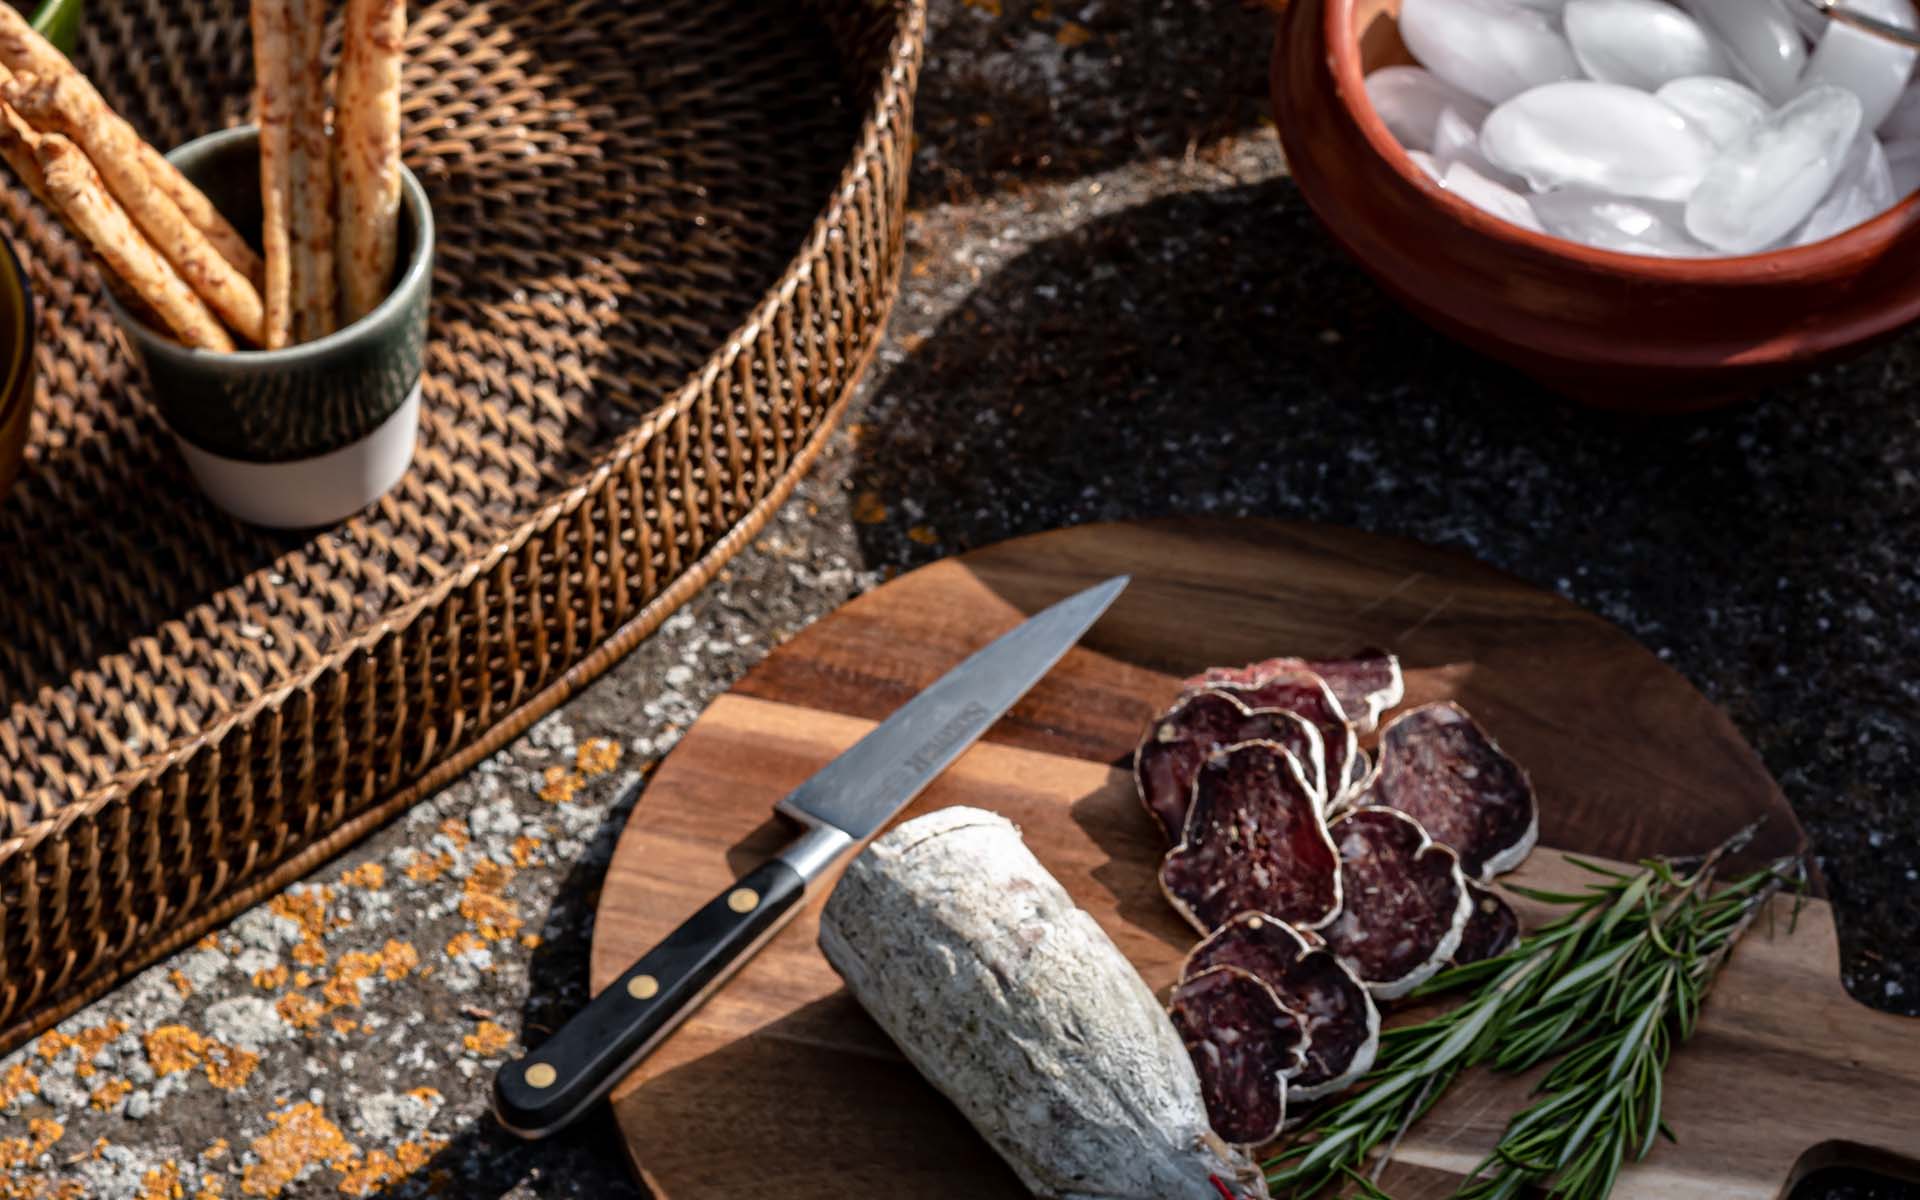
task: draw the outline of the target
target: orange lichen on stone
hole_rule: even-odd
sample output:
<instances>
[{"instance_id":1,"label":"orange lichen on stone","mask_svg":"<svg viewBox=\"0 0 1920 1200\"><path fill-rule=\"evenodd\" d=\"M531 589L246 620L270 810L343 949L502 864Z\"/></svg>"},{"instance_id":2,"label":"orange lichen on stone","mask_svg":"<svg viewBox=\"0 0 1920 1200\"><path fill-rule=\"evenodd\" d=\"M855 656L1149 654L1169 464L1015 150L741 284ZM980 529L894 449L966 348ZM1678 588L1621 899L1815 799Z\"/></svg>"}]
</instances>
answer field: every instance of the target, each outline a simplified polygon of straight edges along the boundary
<instances>
[{"instance_id":1,"label":"orange lichen on stone","mask_svg":"<svg viewBox=\"0 0 1920 1200\"><path fill-rule=\"evenodd\" d=\"M181 970L176 968L169 971L167 979L182 997L192 996L193 986Z\"/></svg>"},{"instance_id":2,"label":"orange lichen on stone","mask_svg":"<svg viewBox=\"0 0 1920 1200\"><path fill-rule=\"evenodd\" d=\"M358 1028L359 1023L351 1017L335 1017L332 1022L332 1029L337 1036L345 1036L350 1034Z\"/></svg>"},{"instance_id":3,"label":"orange lichen on stone","mask_svg":"<svg viewBox=\"0 0 1920 1200\"><path fill-rule=\"evenodd\" d=\"M288 992L275 1003L276 1011L283 1021L295 1030L306 1030L314 1028L326 1009L324 1005L300 992Z\"/></svg>"},{"instance_id":4,"label":"orange lichen on stone","mask_svg":"<svg viewBox=\"0 0 1920 1200\"><path fill-rule=\"evenodd\" d=\"M1075 22L1066 21L1055 34L1055 41L1064 48L1073 48L1083 45L1091 41L1094 35L1090 29Z\"/></svg>"},{"instance_id":5,"label":"orange lichen on stone","mask_svg":"<svg viewBox=\"0 0 1920 1200\"><path fill-rule=\"evenodd\" d=\"M888 517L888 509L876 493L869 491L858 495L852 504L851 515L854 521L861 524L877 524L886 521Z\"/></svg>"},{"instance_id":6,"label":"orange lichen on stone","mask_svg":"<svg viewBox=\"0 0 1920 1200\"><path fill-rule=\"evenodd\" d=\"M178 1165L170 1160L158 1167L147 1170L143 1175L140 1188L135 1200L184 1200L185 1190L180 1181Z\"/></svg>"},{"instance_id":7,"label":"orange lichen on stone","mask_svg":"<svg viewBox=\"0 0 1920 1200\"><path fill-rule=\"evenodd\" d=\"M203 1159L209 1161L216 1161L225 1156L230 1148L230 1144L226 1138L218 1138L207 1147L199 1156Z\"/></svg>"},{"instance_id":8,"label":"orange lichen on stone","mask_svg":"<svg viewBox=\"0 0 1920 1200\"><path fill-rule=\"evenodd\" d=\"M515 874L512 868L488 860L475 865L465 882L459 909L461 915L473 923L480 935L490 941L506 940L516 936L524 923L518 915L514 903L501 894Z\"/></svg>"},{"instance_id":9,"label":"orange lichen on stone","mask_svg":"<svg viewBox=\"0 0 1920 1200\"><path fill-rule=\"evenodd\" d=\"M43 1059L50 1061L58 1056L66 1049L73 1044L71 1040L56 1030L51 1030L44 1034L36 1044L35 1052Z\"/></svg>"},{"instance_id":10,"label":"orange lichen on stone","mask_svg":"<svg viewBox=\"0 0 1920 1200\"><path fill-rule=\"evenodd\" d=\"M512 1043L513 1035L504 1027L490 1020L483 1019L477 1025L474 1033L463 1036L463 1042L467 1050L484 1057L493 1057L504 1053Z\"/></svg>"},{"instance_id":11,"label":"orange lichen on stone","mask_svg":"<svg viewBox=\"0 0 1920 1200\"><path fill-rule=\"evenodd\" d=\"M134 1090L133 1083L124 1079L109 1080L97 1088L90 1095L89 1102L92 1108L102 1111L109 1110L126 1098Z\"/></svg>"},{"instance_id":12,"label":"orange lichen on stone","mask_svg":"<svg viewBox=\"0 0 1920 1200\"><path fill-rule=\"evenodd\" d=\"M340 880L342 884L369 890L383 887L385 883L385 868L379 861L370 861L343 873Z\"/></svg>"},{"instance_id":13,"label":"orange lichen on stone","mask_svg":"<svg viewBox=\"0 0 1920 1200\"><path fill-rule=\"evenodd\" d=\"M540 844L539 839L532 836L523 834L515 839L510 848L510 854L516 866L527 867L534 864L536 852Z\"/></svg>"},{"instance_id":14,"label":"orange lichen on stone","mask_svg":"<svg viewBox=\"0 0 1920 1200\"><path fill-rule=\"evenodd\" d=\"M922 524L910 527L907 532L908 538L917 544L930 546L938 543L938 534L933 528L927 525Z\"/></svg>"},{"instance_id":15,"label":"orange lichen on stone","mask_svg":"<svg viewBox=\"0 0 1920 1200\"><path fill-rule=\"evenodd\" d=\"M588 739L577 748L575 759L575 769L586 778L590 779L610 772L618 765L622 751L621 745L613 739L597 737Z\"/></svg>"},{"instance_id":16,"label":"orange lichen on stone","mask_svg":"<svg viewBox=\"0 0 1920 1200\"><path fill-rule=\"evenodd\" d=\"M259 1064L259 1054L210 1040L205 1049L205 1071L210 1082L217 1088L224 1091L236 1090L244 1086Z\"/></svg>"},{"instance_id":17,"label":"orange lichen on stone","mask_svg":"<svg viewBox=\"0 0 1920 1200\"><path fill-rule=\"evenodd\" d=\"M444 949L448 958L455 959L474 951L486 948L486 942L471 931L462 930L448 941Z\"/></svg>"},{"instance_id":18,"label":"orange lichen on stone","mask_svg":"<svg viewBox=\"0 0 1920 1200\"><path fill-rule=\"evenodd\" d=\"M287 1187L313 1167L325 1163L344 1173L359 1155L357 1150L315 1104L308 1101L271 1115L271 1130L250 1144L259 1161L245 1166L240 1187L247 1196L279 1196Z\"/></svg>"},{"instance_id":19,"label":"orange lichen on stone","mask_svg":"<svg viewBox=\"0 0 1920 1200\"><path fill-rule=\"evenodd\" d=\"M29 1071L24 1063L16 1062L0 1077L0 1109L6 1108L21 1096L37 1093L39 1088L39 1078Z\"/></svg>"},{"instance_id":20,"label":"orange lichen on stone","mask_svg":"<svg viewBox=\"0 0 1920 1200\"><path fill-rule=\"evenodd\" d=\"M439 1139L429 1139L421 1143L404 1141L391 1152L376 1149L344 1172L339 1184L339 1191L347 1196L364 1197L399 1183L420 1170L447 1143Z\"/></svg>"},{"instance_id":21,"label":"orange lichen on stone","mask_svg":"<svg viewBox=\"0 0 1920 1200\"><path fill-rule=\"evenodd\" d=\"M543 940L538 934L524 934L519 938L521 945L529 949L536 949L542 944Z\"/></svg>"},{"instance_id":22,"label":"orange lichen on stone","mask_svg":"<svg viewBox=\"0 0 1920 1200\"><path fill-rule=\"evenodd\" d=\"M434 856L416 853L404 872L412 882L424 884L435 881L453 866L453 855L443 852Z\"/></svg>"},{"instance_id":23,"label":"orange lichen on stone","mask_svg":"<svg viewBox=\"0 0 1920 1200\"><path fill-rule=\"evenodd\" d=\"M430 1086L423 1086L408 1091L405 1095L425 1103L431 1103L442 1099L442 1093Z\"/></svg>"},{"instance_id":24,"label":"orange lichen on stone","mask_svg":"<svg viewBox=\"0 0 1920 1200\"><path fill-rule=\"evenodd\" d=\"M200 1187L193 1195L193 1200L222 1200L225 1195L223 1181L215 1175L208 1174L203 1176Z\"/></svg>"},{"instance_id":25,"label":"orange lichen on stone","mask_svg":"<svg viewBox=\"0 0 1920 1200\"><path fill-rule=\"evenodd\" d=\"M438 827L438 831L447 837L456 848L464 848L469 844L470 840L465 823L457 818L450 817L443 819Z\"/></svg>"},{"instance_id":26,"label":"orange lichen on stone","mask_svg":"<svg viewBox=\"0 0 1920 1200\"><path fill-rule=\"evenodd\" d=\"M331 888L319 886L284 892L273 897L269 902L269 911L297 923L306 937L310 939L322 937L330 928L327 907L332 898Z\"/></svg>"},{"instance_id":27,"label":"orange lichen on stone","mask_svg":"<svg viewBox=\"0 0 1920 1200\"><path fill-rule=\"evenodd\" d=\"M561 766L550 766L543 772L543 784L537 794L540 799L555 804L570 801L586 781L581 774Z\"/></svg>"},{"instance_id":28,"label":"orange lichen on stone","mask_svg":"<svg viewBox=\"0 0 1920 1200\"><path fill-rule=\"evenodd\" d=\"M378 960L382 976L389 982L402 980L419 965L419 953L410 943L389 939L383 946Z\"/></svg>"},{"instance_id":29,"label":"orange lichen on stone","mask_svg":"<svg viewBox=\"0 0 1920 1200\"><path fill-rule=\"evenodd\" d=\"M321 943L312 939L306 939L296 944L290 953L294 960L304 966L317 967L326 965L327 955Z\"/></svg>"},{"instance_id":30,"label":"orange lichen on stone","mask_svg":"<svg viewBox=\"0 0 1920 1200\"><path fill-rule=\"evenodd\" d=\"M270 991L277 990L285 986L288 980L289 970L285 964L278 964L273 967L254 972L252 982L256 987Z\"/></svg>"},{"instance_id":31,"label":"orange lichen on stone","mask_svg":"<svg viewBox=\"0 0 1920 1200\"><path fill-rule=\"evenodd\" d=\"M178 1071L190 1070L201 1062L207 1039L182 1025L174 1024L159 1027L144 1035L143 1042L148 1063L159 1077Z\"/></svg>"}]
</instances>

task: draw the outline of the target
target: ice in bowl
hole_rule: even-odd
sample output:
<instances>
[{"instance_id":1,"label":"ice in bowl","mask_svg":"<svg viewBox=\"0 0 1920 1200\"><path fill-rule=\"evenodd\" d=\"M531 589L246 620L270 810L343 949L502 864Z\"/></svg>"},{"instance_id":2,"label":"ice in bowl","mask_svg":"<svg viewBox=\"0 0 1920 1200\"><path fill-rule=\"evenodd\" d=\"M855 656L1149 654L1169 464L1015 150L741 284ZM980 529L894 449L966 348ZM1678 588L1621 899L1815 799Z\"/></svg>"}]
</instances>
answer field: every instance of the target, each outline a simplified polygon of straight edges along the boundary
<instances>
[{"instance_id":1,"label":"ice in bowl","mask_svg":"<svg viewBox=\"0 0 1920 1200\"><path fill-rule=\"evenodd\" d=\"M1518 227L1605 250L1659 257L1735 256L1820 242L1872 219L1920 187L1920 85L1915 82L1915 50L1792 7L1801 0L1485 0L1403 0L1400 33L1419 64L1381 67L1366 77L1368 99L1390 132L1435 183L1466 202ZM1904 29L1917 26L1913 0L1857 0L1858 11Z\"/></svg>"}]
</instances>

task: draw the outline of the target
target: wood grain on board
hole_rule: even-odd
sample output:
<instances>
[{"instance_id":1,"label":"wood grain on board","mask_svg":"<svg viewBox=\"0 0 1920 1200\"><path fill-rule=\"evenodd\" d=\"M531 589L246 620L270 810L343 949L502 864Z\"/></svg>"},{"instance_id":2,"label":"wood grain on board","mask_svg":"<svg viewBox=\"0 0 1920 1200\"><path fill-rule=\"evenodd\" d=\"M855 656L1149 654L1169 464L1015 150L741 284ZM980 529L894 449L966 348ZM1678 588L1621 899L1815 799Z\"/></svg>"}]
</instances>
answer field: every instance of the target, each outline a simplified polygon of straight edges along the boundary
<instances>
[{"instance_id":1,"label":"wood grain on board","mask_svg":"<svg viewBox=\"0 0 1920 1200\"><path fill-rule=\"evenodd\" d=\"M1704 849L1747 823L1766 818L1752 856L1797 849L1804 836L1770 776L1724 715L1669 668L1614 627L1557 598L1451 552L1341 529L1250 520L1090 526L1008 542L908 573L800 633L709 709L654 775L621 841L600 896L592 979L598 989L728 882L778 849L792 832L771 815L771 804L969 652L1054 600L1115 573L1135 582L1077 649L904 815L958 803L999 810L1018 822L1034 850L1157 990L1167 987L1194 935L1160 897L1154 870L1165 847L1135 797L1126 765L1142 727L1191 671L1284 652L1323 657L1377 644L1396 651L1407 669L1409 703L1456 698L1532 773L1543 802L1543 847L1623 860ZM614 1093L615 1116L635 1162L662 1200L694 1200L770 1189L803 1200L854 1195L977 1198L1023 1194L1013 1176L862 1013L814 945L826 881L797 918ZM1920 1025L1863 1008L1840 989L1831 909L1814 901L1794 929L1752 936L1730 964L1697 1032L1669 1069L1667 1117L1680 1139L1622 1177L1619 1197L1776 1197L1798 1172L1875 1151L1920 1158ZM1475 1075L1405 1139L1386 1182L1396 1197L1445 1196L1523 1099L1524 1083ZM1564 882L1574 869L1544 849L1511 879Z\"/></svg>"}]
</instances>

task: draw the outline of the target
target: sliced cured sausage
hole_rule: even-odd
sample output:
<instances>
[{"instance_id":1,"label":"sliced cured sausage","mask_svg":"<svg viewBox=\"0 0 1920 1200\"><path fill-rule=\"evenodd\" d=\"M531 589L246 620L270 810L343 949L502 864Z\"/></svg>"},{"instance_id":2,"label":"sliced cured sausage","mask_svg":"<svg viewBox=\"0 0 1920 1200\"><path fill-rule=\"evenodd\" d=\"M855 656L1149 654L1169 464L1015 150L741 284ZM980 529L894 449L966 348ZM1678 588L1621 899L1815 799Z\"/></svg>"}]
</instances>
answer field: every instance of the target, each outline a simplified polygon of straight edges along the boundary
<instances>
[{"instance_id":1,"label":"sliced cured sausage","mask_svg":"<svg viewBox=\"0 0 1920 1200\"><path fill-rule=\"evenodd\" d=\"M1324 744L1325 773L1329 786L1329 807L1337 807L1345 794L1345 783L1350 777L1350 765L1358 749L1352 726L1341 704L1327 684L1305 661L1297 658L1275 658L1241 668L1214 668L1186 682L1187 689L1204 688L1233 692L1249 709L1275 708L1295 712L1318 728Z\"/></svg>"},{"instance_id":2,"label":"sliced cured sausage","mask_svg":"<svg viewBox=\"0 0 1920 1200\"><path fill-rule=\"evenodd\" d=\"M1250 972L1272 988L1282 1005L1304 1016L1306 1035L1304 1066L1289 1082L1289 1099L1302 1102L1337 1093L1354 1083L1371 1068L1377 1053L1381 1018L1365 987L1316 936L1299 932L1286 923L1263 913L1241 913L1198 944L1183 963L1182 978L1190 978L1215 967L1230 966Z\"/></svg>"},{"instance_id":3,"label":"sliced cured sausage","mask_svg":"<svg viewBox=\"0 0 1920 1200\"><path fill-rule=\"evenodd\" d=\"M1456 965L1464 965L1497 956L1509 949L1518 938L1520 926L1518 916L1507 902L1489 888L1470 880L1467 884L1471 911L1459 945L1454 952L1451 961Z\"/></svg>"},{"instance_id":4,"label":"sliced cured sausage","mask_svg":"<svg viewBox=\"0 0 1920 1200\"><path fill-rule=\"evenodd\" d=\"M1366 649L1351 657L1333 660L1311 660L1306 664L1324 679L1358 733L1368 733L1377 728L1382 714L1404 699L1404 684L1397 656L1375 649Z\"/></svg>"},{"instance_id":5,"label":"sliced cured sausage","mask_svg":"<svg viewBox=\"0 0 1920 1200\"><path fill-rule=\"evenodd\" d=\"M1289 1078L1303 1069L1306 1036L1302 1016L1283 1005L1272 989L1251 973L1232 967L1215 967L1184 980L1173 989L1168 1011L1198 1074L1211 1126L1220 1138L1233 1146L1256 1147L1277 1137L1284 1126Z\"/></svg>"},{"instance_id":6,"label":"sliced cured sausage","mask_svg":"<svg viewBox=\"0 0 1920 1200\"><path fill-rule=\"evenodd\" d=\"M1152 724L1136 750L1134 767L1137 788L1143 803L1158 821L1170 842L1180 841L1191 796L1193 780L1208 755L1226 746L1255 739L1277 742L1293 753L1324 808L1325 766L1322 738L1317 728L1293 712L1277 709L1250 709L1231 693L1210 688L1185 694Z\"/></svg>"},{"instance_id":7,"label":"sliced cured sausage","mask_svg":"<svg viewBox=\"0 0 1920 1200\"><path fill-rule=\"evenodd\" d=\"M1471 909L1465 880L1453 851L1433 841L1415 820L1394 809L1361 806L1340 816L1329 826L1339 853L1343 903L1340 913L1320 932L1329 947L1378 999L1394 999L1407 993L1438 971L1458 947Z\"/></svg>"},{"instance_id":8,"label":"sliced cured sausage","mask_svg":"<svg viewBox=\"0 0 1920 1200\"><path fill-rule=\"evenodd\" d=\"M1388 806L1413 816L1435 840L1455 850L1468 877L1484 880L1520 864L1538 839L1538 806L1528 775L1457 705L1448 702L1424 705L1396 717L1382 730L1376 771L1362 803Z\"/></svg>"},{"instance_id":9,"label":"sliced cured sausage","mask_svg":"<svg viewBox=\"0 0 1920 1200\"><path fill-rule=\"evenodd\" d=\"M1332 920L1340 907L1340 875L1336 852L1316 799L1292 753L1271 741L1250 741L1226 748L1211 756L1197 774L1182 841L1165 855L1158 876L1169 902L1204 934L1242 912L1259 911L1309 930Z\"/></svg>"}]
</instances>

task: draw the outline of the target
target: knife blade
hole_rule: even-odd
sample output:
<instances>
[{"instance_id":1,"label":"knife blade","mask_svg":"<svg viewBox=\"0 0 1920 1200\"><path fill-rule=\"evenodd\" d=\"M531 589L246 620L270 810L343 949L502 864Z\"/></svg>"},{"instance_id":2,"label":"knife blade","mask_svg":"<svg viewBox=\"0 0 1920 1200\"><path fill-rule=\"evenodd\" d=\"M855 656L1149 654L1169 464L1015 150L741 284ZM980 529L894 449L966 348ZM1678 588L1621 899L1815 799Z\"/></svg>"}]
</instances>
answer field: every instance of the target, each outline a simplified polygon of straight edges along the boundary
<instances>
[{"instance_id":1,"label":"knife blade","mask_svg":"<svg viewBox=\"0 0 1920 1200\"><path fill-rule=\"evenodd\" d=\"M1058 602L969 656L773 806L775 812L795 822L799 835L774 857L737 880L618 977L538 1048L501 1068L493 1083L493 1110L501 1126L526 1139L546 1137L577 1119L696 1009L796 913L810 885L842 857L881 829L1045 675L1101 616L1130 580L1122 575Z\"/></svg>"}]
</instances>

